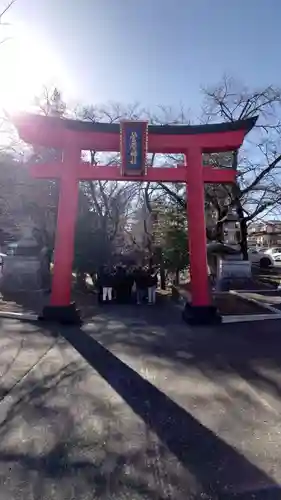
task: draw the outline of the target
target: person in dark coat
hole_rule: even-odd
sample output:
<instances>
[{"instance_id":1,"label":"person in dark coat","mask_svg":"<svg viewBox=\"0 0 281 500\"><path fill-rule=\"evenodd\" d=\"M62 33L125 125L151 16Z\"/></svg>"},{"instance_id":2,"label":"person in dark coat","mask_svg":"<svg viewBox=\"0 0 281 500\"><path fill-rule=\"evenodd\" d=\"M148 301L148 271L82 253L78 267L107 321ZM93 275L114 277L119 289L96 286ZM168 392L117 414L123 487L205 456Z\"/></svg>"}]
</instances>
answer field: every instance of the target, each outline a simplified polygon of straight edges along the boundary
<instances>
[{"instance_id":1,"label":"person in dark coat","mask_svg":"<svg viewBox=\"0 0 281 500\"><path fill-rule=\"evenodd\" d=\"M101 267L97 273L96 279L95 282L95 288L97 289L98 297L98 303L102 303L103 292L102 287L102 276L103 270Z\"/></svg>"},{"instance_id":2,"label":"person in dark coat","mask_svg":"<svg viewBox=\"0 0 281 500\"><path fill-rule=\"evenodd\" d=\"M123 303L125 302L126 294L126 285L127 287L126 278L126 274L125 270L123 266L118 266L114 278L114 288L116 296L116 301L119 303Z\"/></svg>"},{"instance_id":3,"label":"person in dark coat","mask_svg":"<svg viewBox=\"0 0 281 500\"><path fill-rule=\"evenodd\" d=\"M134 282L134 279L133 270L130 268L126 270L126 275L124 291L125 295L124 300L128 303L130 303L132 298L132 290Z\"/></svg>"},{"instance_id":4,"label":"person in dark coat","mask_svg":"<svg viewBox=\"0 0 281 500\"><path fill-rule=\"evenodd\" d=\"M102 272L100 276L100 285L102 289L102 302L104 303L108 302L112 302L113 294L112 295L113 287L113 278L112 271L107 267L105 267Z\"/></svg>"},{"instance_id":5,"label":"person in dark coat","mask_svg":"<svg viewBox=\"0 0 281 500\"><path fill-rule=\"evenodd\" d=\"M136 285L136 290L137 304L139 305L144 302L145 299L147 295L148 283L148 277L146 271L142 268L137 268L134 276L134 280Z\"/></svg>"}]
</instances>

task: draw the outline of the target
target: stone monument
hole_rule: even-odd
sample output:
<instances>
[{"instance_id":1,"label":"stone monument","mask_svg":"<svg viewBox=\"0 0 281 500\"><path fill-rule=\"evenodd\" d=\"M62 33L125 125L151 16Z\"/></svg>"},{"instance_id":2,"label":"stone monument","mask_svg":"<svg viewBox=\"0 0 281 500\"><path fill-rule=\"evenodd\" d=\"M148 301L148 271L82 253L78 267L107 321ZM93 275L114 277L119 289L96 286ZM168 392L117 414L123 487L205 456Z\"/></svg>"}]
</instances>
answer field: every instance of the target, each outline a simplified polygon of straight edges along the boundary
<instances>
[{"instance_id":1,"label":"stone monument","mask_svg":"<svg viewBox=\"0 0 281 500\"><path fill-rule=\"evenodd\" d=\"M242 260L242 256L239 243L240 235L239 224L237 216L234 212L230 211L223 222L224 228L224 241L221 245L221 252L218 249L216 263L216 291L226 291L233 287L236 288L243 288L243 284L248 283L252 276L251 262Z\"/></svg>"},{"instance_id":2,"label":"stone monument","mask_svg":"<svg viewBox=\"0 0 281 500\"><path fill-rule=\"evenodd\" d=\"M50 288L50 265L47 248L40 246L33 234L33 229L31 225L27 224L22 227L22 236L17 243L10 245L7 254L4 258L3 268L0 286L2 293L27 292L41 291Z\"/></svg>"}]
</instances>

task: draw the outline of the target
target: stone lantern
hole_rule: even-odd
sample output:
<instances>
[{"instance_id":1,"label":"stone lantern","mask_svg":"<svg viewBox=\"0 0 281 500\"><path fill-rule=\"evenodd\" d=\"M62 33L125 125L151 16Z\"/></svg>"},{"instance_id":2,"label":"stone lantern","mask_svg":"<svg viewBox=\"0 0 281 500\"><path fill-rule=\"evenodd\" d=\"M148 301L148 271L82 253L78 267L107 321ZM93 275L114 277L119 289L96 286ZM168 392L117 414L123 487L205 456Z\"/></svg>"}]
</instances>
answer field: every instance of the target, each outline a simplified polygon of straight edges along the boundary
<instances>
[{"instance_id":1,"label":"stone lantern","mask_svg":"<svg viewBox=\"0 0 281 500\"><path fill-rule=\"evenodd\" d=\"M229 211L223 221L224 244L236 247L239 245L240 237L240 229L238 216L233 211Z\"/></svg>"}]
</instances>

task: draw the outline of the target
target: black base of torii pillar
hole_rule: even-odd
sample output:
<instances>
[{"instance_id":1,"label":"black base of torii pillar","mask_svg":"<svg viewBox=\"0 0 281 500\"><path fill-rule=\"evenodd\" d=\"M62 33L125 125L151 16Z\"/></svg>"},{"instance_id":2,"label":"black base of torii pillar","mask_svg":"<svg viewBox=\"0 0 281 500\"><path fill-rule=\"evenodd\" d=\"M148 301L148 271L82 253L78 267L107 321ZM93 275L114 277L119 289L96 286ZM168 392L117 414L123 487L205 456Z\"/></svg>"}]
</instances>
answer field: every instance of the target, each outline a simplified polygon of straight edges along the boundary
<instances>
[{"instance_id":1,"label":"black base of torii pillar","mask_svg":"<svg viewBox=\"0 0 281 500\"><path fill-rule=\"evenodd\" d=\"M76 307L74 302L70 304L63 306L58 306L48 305L43 308L41 315L39 315L38 320L50 323L55 323L63 325L81 325L82 321L79 310Z\"/></svg>"},{"instance_id":2,"label":"black base of torii pillar","mask_svg":"<svg viewBox=\"0 0 281 500\"><path fill-rule=\"evenodd\" d=\"M212 305L204 306L194 306L190 303L186 303L182 315L183 320L188 324L193 326L216 325L221 324L222 318L218 311L216 306Z\"/></svg>"}]
</instances>

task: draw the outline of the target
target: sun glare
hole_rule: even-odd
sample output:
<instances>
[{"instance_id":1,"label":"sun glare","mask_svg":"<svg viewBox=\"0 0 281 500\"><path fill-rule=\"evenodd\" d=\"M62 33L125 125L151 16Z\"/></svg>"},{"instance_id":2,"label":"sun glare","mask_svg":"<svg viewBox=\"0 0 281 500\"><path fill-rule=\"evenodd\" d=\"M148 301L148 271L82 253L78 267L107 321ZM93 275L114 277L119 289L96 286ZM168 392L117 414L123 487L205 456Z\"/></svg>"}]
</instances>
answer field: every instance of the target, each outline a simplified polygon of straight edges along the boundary
<instances>
[{"instance_id":1,"label":"sun glare","mask_svg":"<svg viewBox=\"0 0 281 500\"><path fill-rule=\"evenodd\" d=\"M31 106L34 96L39 94L43 86L51 82L63 90L67 84L67 79L61 63L41 41L36 37L32 37L23 27L12 25L12 33L7 40L0 44L0 66L1 70L0 85L0 108L3 108L9 112L15 112L27 109Z\"/></svg>"}]
</instances>

